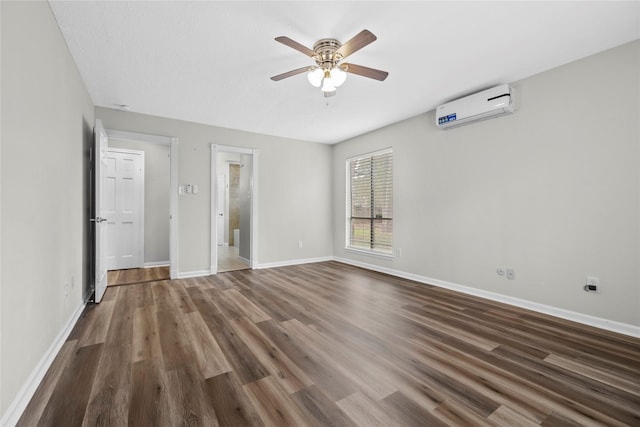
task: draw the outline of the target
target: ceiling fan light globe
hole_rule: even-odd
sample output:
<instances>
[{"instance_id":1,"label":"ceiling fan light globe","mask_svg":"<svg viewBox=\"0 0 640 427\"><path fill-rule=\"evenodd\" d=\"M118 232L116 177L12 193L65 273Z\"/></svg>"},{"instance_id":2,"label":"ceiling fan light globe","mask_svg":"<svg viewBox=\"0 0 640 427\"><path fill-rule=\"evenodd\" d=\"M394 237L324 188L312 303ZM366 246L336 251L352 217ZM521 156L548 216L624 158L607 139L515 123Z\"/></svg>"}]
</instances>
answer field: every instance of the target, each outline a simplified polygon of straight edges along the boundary
<instances>
[{"instance_id":1,"label":"ceiling fan light globe","mask_svg":"<svg viewBox=\"0 0 640 427\"><path fill-rule=\"evenodd\" d=\"M331 76L331 82L333 86L338 87L340 86L346 81L347 73L342 70L342 69L338 67L334 67L330 72Z\"/></svg>"},{"instance_id":2,"label":"ceiling fan light globe","mask_svg":"<svg viewBox=\"0 0 640 427\"><path fill-rule=\"evenodd\" d=\"M324 74L322 70L323 69L317 68L316 69L309 71L307 75L309 82L315 87L319 87L321 86L324 75Z\"/></svg>"},{"instance_id":3,"label":"ceiling fan light globe","mask_svg":"<svg viewBox=\"0 0 640 427\"><path fill-rule=\"evenodd\" d=\"M336 91L336 86L335 86L330 78L324 78L323 83L321 90L324 92L332 92Z\"/></svg>"}]
</instances>

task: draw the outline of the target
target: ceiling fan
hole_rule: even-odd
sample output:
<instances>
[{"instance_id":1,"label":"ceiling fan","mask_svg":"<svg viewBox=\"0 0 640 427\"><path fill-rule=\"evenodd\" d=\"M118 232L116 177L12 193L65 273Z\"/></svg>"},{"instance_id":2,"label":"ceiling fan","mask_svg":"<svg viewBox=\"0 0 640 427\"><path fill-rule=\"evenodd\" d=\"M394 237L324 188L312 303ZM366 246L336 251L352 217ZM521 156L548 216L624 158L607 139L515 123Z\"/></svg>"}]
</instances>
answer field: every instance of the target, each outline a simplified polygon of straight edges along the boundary
<instances>
[{"instance_id":1,"label":"ceiling fan","mask_svg":"<svg viewBox=\"0 0 640 427\"><path fill-rule=\"evenodd\" d=\"M310 83L316 87L320 87L325 97L334 96L337 88L346 80L346 72L382 81L388 76L388 72L354 64L342 62L345 58L376 40L376 36L367 30L363 30L344 44L334 38L326 38L317 41L311 49L285 36L276 37L275 40L300 52L315 60L316 65L303 67L271 77L272 80L277 81L306 72Z\"/></svg>"}]
</instances>

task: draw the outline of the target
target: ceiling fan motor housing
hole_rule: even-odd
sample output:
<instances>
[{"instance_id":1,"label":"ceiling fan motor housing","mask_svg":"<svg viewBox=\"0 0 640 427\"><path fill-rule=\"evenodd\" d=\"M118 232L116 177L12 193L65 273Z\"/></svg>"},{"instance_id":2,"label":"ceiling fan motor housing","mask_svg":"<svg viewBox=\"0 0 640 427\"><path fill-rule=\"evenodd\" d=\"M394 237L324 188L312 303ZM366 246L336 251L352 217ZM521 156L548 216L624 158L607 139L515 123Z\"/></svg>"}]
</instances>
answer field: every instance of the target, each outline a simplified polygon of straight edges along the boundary
<instances>
[{"instance_id":1,"label":"ceiling fan motor housing","mask_svg":"<svg viewBox=\"0 0 640 427\"><path fill-rule=\"evenodd\" d=\"M342 46L341 42L335 39L329 38L318 40L314 45L313 50L317 56L315 59L318 66L325 70L329 70L335 67L338 62L342 59L341 55L335 55L335 51Z\"/></svg>"}]
</instances>

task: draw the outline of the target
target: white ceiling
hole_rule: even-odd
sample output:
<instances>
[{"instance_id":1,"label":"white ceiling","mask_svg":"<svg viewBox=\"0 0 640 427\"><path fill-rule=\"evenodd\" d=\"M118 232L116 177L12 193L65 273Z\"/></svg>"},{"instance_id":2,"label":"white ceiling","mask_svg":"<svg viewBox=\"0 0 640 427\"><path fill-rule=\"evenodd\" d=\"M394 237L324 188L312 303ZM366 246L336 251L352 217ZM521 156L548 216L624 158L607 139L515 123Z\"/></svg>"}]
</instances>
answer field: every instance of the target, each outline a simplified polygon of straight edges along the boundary
<instances>
[{"instance_id":1,"label":"white ceiling","mask_svg":"<svg viewBox=\"0 0 640 427\"><path fill-rule=\"evenodd\" d=\"M595 53L640 38L640 1L561 2L357 1L350 2L300 1L278 2L217 1L201 2L175 1L170 2L54 1L50 4L95 105L109 107L127 103L132 111L271 135L332 144L434 109L439 103L500 83L509 83ZM364 28L372 31L379 39L349 57L348 62L388 71L389 76L384 83L351 74L333 98L324 98L320 90L309 84L304 73L275 83L269 77L314 63L311 58L273 40L283 34L311 48L317 39L332 37L345 42Z\"/></svg>"}]
</instances>

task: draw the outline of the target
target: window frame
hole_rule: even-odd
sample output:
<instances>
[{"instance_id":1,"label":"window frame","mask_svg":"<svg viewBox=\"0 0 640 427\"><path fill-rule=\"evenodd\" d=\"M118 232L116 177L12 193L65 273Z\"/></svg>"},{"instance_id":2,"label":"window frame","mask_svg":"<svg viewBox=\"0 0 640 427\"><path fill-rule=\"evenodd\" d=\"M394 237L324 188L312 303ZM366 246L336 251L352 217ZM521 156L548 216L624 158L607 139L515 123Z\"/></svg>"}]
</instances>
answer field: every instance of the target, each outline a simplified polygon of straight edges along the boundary
<instances>
[{"instance_id":1,"label":"window frame","mask_svg":"<svg viewBox=\"0 0 640 427\"><path fill-rule=\"evenodd\" d=\"M345 162L345 192L346 196L345 201L345 245L344 249L349 252L361 254L388 259L394 258L393 217L394 219L393 194L393 149L390 147L383 149L358 155L347 158ZM390 221L391 225L391 246L388 252L383 252L372 248L368 249L360 247L351 246L352 234L352 230L351 223L352 219L351 188L352 184L351 177L351 162L387 154L391 154L391 179L392 183L391 187L392 193L391 212L392 210L391 218L385 220ZM372 216L369 220L373 221L378 219Z\"/></svg>"}]
</instances>

